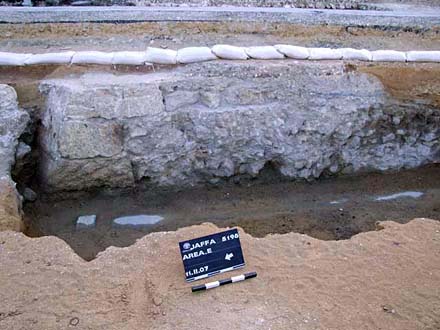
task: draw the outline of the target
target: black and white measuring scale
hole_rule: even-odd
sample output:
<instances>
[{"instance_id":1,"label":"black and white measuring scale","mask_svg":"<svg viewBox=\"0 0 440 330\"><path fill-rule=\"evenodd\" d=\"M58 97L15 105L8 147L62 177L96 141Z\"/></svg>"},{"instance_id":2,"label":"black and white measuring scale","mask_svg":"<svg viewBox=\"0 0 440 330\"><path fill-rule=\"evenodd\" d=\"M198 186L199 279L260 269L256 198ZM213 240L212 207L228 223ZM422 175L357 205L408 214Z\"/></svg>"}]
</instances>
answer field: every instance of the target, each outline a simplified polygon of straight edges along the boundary
<instances>
[{"instance_id":1,"label":"black and white measuring scale","mask_svg":"<svg viewBox=\"0 0 440 330\"><path fill-rule=\"evenodd\" d=\"M190 282L206 278L215 275L244 267L245 263L240 242L238 229L232 229L226 231L206 236L185 241L179 243L180 250L185 271L186 282Z\"/></svg>"}]
</instances>

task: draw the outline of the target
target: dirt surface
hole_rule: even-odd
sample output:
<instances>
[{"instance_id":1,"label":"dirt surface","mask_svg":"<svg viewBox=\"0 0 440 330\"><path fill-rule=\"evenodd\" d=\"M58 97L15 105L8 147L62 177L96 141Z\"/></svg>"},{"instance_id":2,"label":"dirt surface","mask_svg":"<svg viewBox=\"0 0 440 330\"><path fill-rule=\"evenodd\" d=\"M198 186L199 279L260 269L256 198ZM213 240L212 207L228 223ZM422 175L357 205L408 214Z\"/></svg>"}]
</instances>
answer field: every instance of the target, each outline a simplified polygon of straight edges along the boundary
<instances>
[{"instance_id":1,"label":"dirt surface","mask_svg":"<svg viewBox=\"0 0 440 330\"><path fill-rule=\"evenodd\" d=\"M381 81L385 88L391 95L397 99L406 101L417 100L430 100L432 105L440 109L440 95L438 91L440 90L440 66L429 69L421 67L418 68L406 66L400 66L393 64L394 65L382 66L361 66L357 67L358 71L374 75L376 77Z\"/></svg>"},{"instance_id":2,"label":"dirt surface","mask_svg":"<svg viewBox=\"0 0 440 330\"><path fill-rule=\"evenodd\" d=\"M97 253L110 246L129 246L145 234L156 231L168 231L209 221L221 227L232 226L240 226L248 233L254 236L261 237L271 233L285 233L294 232L306 234L319 239L330 240L346 239L361 232L375 230L375 221L392 220L403 223L417 217L427 217L440 220L440 165L433 165L421 169L402 171L395 173L361 175L350 177L322 179L310 183L285 181L266 183L255 181L175 192L159 192L155 190L121 192L98 192L63 200L59 199L59 194L44 198L37 202L27 204L25 208L26 222L29 226L27 233L33 236L54 235L63 239L82 257L87 260L93 259ZM117 217L137 214L158 215L165 217L160 223L140 229L121 229L112 226L112 220ZM75 224L78 216L92 214L97 215L97 227L85 230L76 230ZM403 197L377 201L377 198L410 191L421 195L416 197ZM275 180L266 170L266 180Z\"/></svg>"},{"instance_id":3,"label":"dirt surface","mask_svg":"<svg viewBox=\"0 0 440 330\"><path fill-rule=\"evenodd\" d=\"M403 225L392 222L383 223L384 230L360 234L343 241L321 241L299 234L272 235L260 240L240 232L247 265L244 271L258 271L258 278L193 295L185 282L177 242L216 232L218 228L210 224L182 229L176 232L155 233L146 236L129 248L110 248L88 263L79 258L64 242L54 237L31 239L19 233L0 232L0 283L0 327L5 330L98 329L289 329L385 329L434 330L440 328L440 222L420 218ZM227 276L239 274L231 271ZM225 274L214 279L225 278Z\"/></svg>"},{"instance_id":4,"label":"dirt surface","mask_svg":"<svg viewBox=\"0 0 440 330\"><path fill-rule=\"evenodd\" d=\"M268 45L283 43L312 47L328 47L339 48L343 47L364 48L373 50L380 49L392 49L404 51L413 50L439 50L440 42L438 27L428 29L422 28L396 28L361 26L348 26L322 25L312 26L267 22L263 23L247 22L142 22L138 23L115 24L109 23L70 23L0 24L0 47L3 51L40 53L73 50L100 50L104 51L135 50L144 50L149 46L175 49L191 46L212 46L218 43L223 43L241 46Z\"/></svg>"}]
</instances>

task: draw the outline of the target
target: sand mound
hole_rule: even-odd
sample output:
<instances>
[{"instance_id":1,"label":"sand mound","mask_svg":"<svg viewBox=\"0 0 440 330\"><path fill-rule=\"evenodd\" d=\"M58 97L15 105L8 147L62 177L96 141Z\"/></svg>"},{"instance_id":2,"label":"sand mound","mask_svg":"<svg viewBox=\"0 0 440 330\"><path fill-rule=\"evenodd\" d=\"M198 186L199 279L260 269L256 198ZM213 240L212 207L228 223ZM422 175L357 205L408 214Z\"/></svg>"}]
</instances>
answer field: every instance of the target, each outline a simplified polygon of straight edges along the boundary
<instances>
[{"instance_id":1,"label":"sand mound","mask_svg":"<svg viewBox=\"0 0 440 330\"><path fill-rule=\"evenodd\" d=\"M220 329L438 329L440 325L440 222L417 218L404 226L390 221L383 224L384 230L361 234L344 241L321 241L299 234L272 235L262 239L253 238L242 232L242 244L247 264L246 271L258 271L258 278L196 294L190 293L190 285L185 283L177 242L186 239L215 232L218 228L210 224L185 228L175 232L154 233L144 237L129 248L110 248L88 263L79 258L64 242L54 237L31 239L19 233L0 232L0 329Z\"/></svg>"}]
</instances>

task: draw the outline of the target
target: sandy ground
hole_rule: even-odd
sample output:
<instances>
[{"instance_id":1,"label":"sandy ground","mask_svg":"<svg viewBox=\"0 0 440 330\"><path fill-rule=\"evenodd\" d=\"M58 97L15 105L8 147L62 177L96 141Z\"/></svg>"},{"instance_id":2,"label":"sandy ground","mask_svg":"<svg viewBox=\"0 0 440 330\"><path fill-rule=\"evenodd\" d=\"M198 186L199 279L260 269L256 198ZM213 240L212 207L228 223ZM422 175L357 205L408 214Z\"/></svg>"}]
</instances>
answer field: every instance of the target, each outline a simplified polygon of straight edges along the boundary
<instances>
[{"instance_id":1,"label":"sandy ground","mask_svg":"<svg viewBox=\"0 0 440 330\"><path fill-rule=\"evenodd\" d=\"M5 330L62 329L265 329L407 329L440 329L440 222L423 219L417 219L403 225L392 222L383 223L383 230L359 234L345 241L321 241L299 234L272 235L262 239L253 238L241 231L242 244L247 264L245 271L258 271L258 278L196 294L191 293L189 284L185 283L177 242L218 231L216 226L209 224L185 228L175 232L152 233L128 248L109 248L89 264L80 258L62 241L54 237L32 239L18 233L0 232L0 328Z\"/></svg>"}]
</instances>

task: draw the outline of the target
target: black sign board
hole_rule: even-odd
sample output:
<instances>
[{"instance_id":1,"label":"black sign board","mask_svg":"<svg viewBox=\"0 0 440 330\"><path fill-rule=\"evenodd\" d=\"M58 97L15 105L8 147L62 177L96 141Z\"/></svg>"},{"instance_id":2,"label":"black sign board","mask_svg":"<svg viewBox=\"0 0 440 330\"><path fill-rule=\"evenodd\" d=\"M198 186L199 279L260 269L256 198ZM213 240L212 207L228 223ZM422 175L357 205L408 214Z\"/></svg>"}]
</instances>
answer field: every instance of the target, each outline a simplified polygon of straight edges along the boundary
<instances>
[{"instance_id":1,"label":"black sign board","mask_svg":"<svg viewBox=\"0 0 440 330\"><path fill-rule=\"evenodd\" d=\"M186 281L190 282L198 280L221 273L243 267L245 263L239 238L239 234L237 229L231 229L231 230L186 241L179 242L180 249L185 271Z\"/></svg>"}]
</instances>

